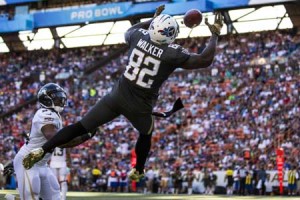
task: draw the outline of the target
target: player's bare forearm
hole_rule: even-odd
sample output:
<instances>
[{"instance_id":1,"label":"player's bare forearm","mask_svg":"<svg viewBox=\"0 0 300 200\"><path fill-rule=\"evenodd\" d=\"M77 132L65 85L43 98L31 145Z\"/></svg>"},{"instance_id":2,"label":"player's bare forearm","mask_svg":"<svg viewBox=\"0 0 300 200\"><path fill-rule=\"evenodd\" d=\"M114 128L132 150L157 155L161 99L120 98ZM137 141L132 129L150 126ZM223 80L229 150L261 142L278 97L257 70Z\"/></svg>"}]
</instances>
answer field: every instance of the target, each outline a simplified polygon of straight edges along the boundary
<instances>
[{"instance_id":1,"label":"player's bare forearm","mask_svg":"<svg viewBox=\"0 0 300 200\"><path fill-rule=\"evenodd\" d=\"M45 143L42 147L45 153L50 152L56 147L66 144L76 138L76 137L84 135L88 133L88 132L83 126L81 123L82 122L77 122L77 123L67 126L62 129L52 138Z\"/></svg>"},{"instance_id":2,"label":"player's bare forearm","mask_svg":"<svg viewBox=\"0 0 300 200\"><path fill-rule=\"evenodd\" d=\"M207 46L203 51L201 54L191 54L190 58L186 61L182 67L182 68L187 69L196 69L209 67L212 64L216 50L216 49L218 38L219 37L215 34L214 33L211 37L209 42Z\"/></svg>"}]
</instances>

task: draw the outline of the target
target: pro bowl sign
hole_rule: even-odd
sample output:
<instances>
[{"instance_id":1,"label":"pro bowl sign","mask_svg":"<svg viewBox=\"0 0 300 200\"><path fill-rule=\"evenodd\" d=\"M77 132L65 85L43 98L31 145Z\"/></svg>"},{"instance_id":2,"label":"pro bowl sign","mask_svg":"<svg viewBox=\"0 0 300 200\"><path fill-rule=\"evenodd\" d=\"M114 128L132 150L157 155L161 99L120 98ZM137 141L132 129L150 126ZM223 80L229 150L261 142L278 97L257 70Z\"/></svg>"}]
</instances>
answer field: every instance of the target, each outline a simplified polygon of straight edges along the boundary
<instances>
[{"instance_id":1,"label":"pro bowl sign","mask_svg":"<svg viewBox=\"0 0 300 200\"><path fill-rule=\"evenodd\" d=\"M127 11L131 4L132 3L119 3L117 4L109 4L93 7L89 9L85 9L75 10L70 13L70 19L73 21L83 20L86 21L91 21L106 20L112 18L117 18L124 17Z\"/></svg>"},{"instance_id":2,"label":"pro bowl sign","mask_svg":"<svg viewBox=\"0 0 300 200\"><path fill-rule=\"evenodd\" d=\"M113 19L126 17L130 8L132 4L131 2L124 2L120 3L113 3L109 4L97 5L83 6L79 8L72 8L64 10L56 10L44 12L40 12L34 13L34 23L35 27L46 27L64 25L91 22L99 21L103 21Z\"/></svg>"}]
</instances>

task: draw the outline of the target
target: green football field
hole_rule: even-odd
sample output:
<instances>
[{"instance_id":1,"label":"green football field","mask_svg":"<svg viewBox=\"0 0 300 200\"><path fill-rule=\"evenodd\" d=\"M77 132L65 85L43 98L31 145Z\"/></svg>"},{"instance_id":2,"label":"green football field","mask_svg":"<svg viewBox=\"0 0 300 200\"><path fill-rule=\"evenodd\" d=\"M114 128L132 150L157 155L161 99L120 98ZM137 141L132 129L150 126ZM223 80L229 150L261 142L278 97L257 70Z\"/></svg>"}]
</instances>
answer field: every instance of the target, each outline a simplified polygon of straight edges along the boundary
<instances>
[{"instance_id":1,"label":"green football field","mask_svg":"<svg viewBox=\"0 0 300 200\"><path fill-rule=\"evenodd\" d=\"M155 194L147 195L131 193L108 193L88 192L68 192L67 196L68 196L67 200L96 200L100 199L107 200L105 199L112 200L142 200L140 199L147 200L207 200L227 200L231 199L238 200L238 199L245 200L254 200L258 199L267 200L300 200L300 197L278 197L280 196L275 197L265 196L266 197L252 196L248 196L244 197L234 196L226 197L228 196L206 195L161 195ZM17 192L13 190L0 190L0 200L4 199L5 194L9 193L13 194L17 194Z\"/></svg>"}]
</instances>

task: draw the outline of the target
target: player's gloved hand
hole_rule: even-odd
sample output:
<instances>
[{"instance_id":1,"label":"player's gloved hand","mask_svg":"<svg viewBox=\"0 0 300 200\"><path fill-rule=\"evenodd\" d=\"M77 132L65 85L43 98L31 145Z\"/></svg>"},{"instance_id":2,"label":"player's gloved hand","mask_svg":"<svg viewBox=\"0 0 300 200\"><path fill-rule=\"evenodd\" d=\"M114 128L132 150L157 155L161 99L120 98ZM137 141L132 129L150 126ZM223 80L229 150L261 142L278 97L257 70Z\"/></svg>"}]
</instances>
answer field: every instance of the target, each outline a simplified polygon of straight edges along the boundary
<instances>
[{"instance_id":1,"label":"player's gloved hand","mask_svg":"<svg viewBox=\"0 0 300 200\"><path fill-rule=\"evenodd\" d=\"M7 162L4 166L4 168L3 175L5 176L9 176L13 174L14 172L13 162L11 161Z\"/></svg>"},{"instance_id":2,"label":"player's gloved hand","mask_svg":"<svg viewBox=\"0 0 300 200\"><path fill-rule=\"evenodd\" d=\"M156 8L156 11L154 15L154 18L158 16L162 13L165 8L165 5L160 5L160 6Z\"/></svg>"},{"instance_id":3,"label":"player's gloved hand","mask_svg":"<svg viewBox=\"0 0 300 200\"><path fill-rule=\"evenodd\" d=\"M215 20L214 24L211 24L209 23L207 18L205 19L205 23L209 28L212 34L216 34L218 36L220 35L223 24L223 17L221 13L222 12L216 12L215 15Z\"/></svg>"}]
</instances>

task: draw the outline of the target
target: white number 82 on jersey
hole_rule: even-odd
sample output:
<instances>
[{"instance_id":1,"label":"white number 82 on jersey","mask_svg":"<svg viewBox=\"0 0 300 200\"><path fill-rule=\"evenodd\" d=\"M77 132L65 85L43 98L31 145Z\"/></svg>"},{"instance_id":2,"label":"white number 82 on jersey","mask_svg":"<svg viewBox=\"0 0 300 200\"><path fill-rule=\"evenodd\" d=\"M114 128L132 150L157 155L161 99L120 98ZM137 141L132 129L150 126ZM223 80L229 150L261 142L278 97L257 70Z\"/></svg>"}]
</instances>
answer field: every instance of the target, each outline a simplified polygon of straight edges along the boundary
<instances>
[{"instance_id":1,"label":"white number 82 on jersey","mask_svg":"<svg viewBox=\"0 0 300 200\"><path fill-rule=\"evenodd\" d=\"M127 65L126 70L124 74L125 77L131 81L132 81L136 80L136 84L144 88L151 88L152 84L153 84L154 80L149 78L146 82L144 79L144 75L148 75L153 77L157 75L160 65L160 61L150 56L145 56L145 53L135 48L134 48L130 56L129 61L129 65ZM143 64L145 66L149 66L153 65L152 69L145 68L141 68Z\"/></svg>"}]
</instances>

